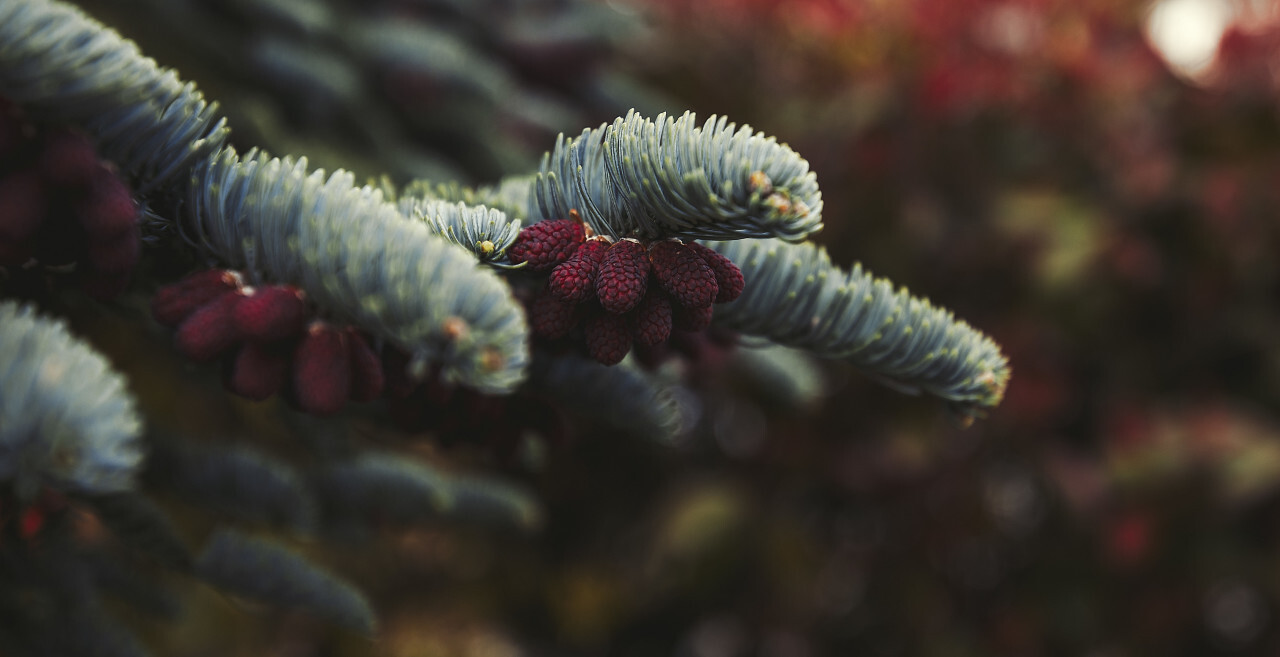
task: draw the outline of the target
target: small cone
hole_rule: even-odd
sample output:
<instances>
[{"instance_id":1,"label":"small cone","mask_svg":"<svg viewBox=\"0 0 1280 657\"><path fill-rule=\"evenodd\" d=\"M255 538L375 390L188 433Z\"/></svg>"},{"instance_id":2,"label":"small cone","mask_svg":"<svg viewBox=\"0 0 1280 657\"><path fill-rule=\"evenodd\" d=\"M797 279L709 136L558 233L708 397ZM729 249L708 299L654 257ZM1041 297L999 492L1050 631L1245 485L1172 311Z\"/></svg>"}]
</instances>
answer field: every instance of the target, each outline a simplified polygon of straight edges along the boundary
<instances>
[{"instance_id":1,"label":"small cone","mask_svg":"<svg viewBox=\"0 0 1280 657\"><path fill-rule=\"evenodd\" d=\"M589 299L594 292L597 271L606 253L610 248L610 242L604 238L594 238L587 241L565 262L554 268L549 278L549 289L552 295L563 302L580 303Z\"/></svg>"},{"instance_id":2,"label":"small cone","mask_svg":"<svg viewBox=\"0 0 1280 657\"><path fill-rule=\"evenodd\" d=\"M87 233L94 237L105 237L118 235L136 227L139 219L139 210L128 187L112 170L104 166L99 166L92 177L88 195L76 205L76 214Z\"/></svg>"},{"instance_id":3,"label":"small cone","mask_svg":"<svg viewBox=\"0 0 1280 657\"><path fill-rule=\"evenodd\" d=\"M42 187L37 176L29 171L10 175L0 179L0 243L13 244L23 244L35 235L44 219L47 210L47 206Z\"/></svg>"},{"instance_id":4,"label":"small cone","mask_svg":"<svg viewBox=\"0 0 1280 657\"><path fill-rule=\"evenodd\" d=\"M585 230L583 224L573 220L547 220L535 223L522 229L517 238L507 252L510 260L516 264L527 263L527 268L531 271L547 271L566 261L585 240Z\"/></svg>"},{"instance_id":5,"label":"small cone","mask_svg":"<svg viewBox=\"0 0 1280 657\"><path fill-rule=\"evenodd\" d=\"M606 311L617 314L625 313L637 305L645 295L651 265L645 247L634 239L624 239L613 245L606 253L596 277L595 290L601 305Z\"/></svg>"},{"instance_id":6,"label":"small cone","mask_svg":"<svg viewBox=\"0 0 1280 657\"><path fill-rule=\"evenodd\" d=\"M716 298L719 291L714 273L706 263L684 244L674 240L666 240L654 244L650 249L650 256L652 264L652 273L664 290L670 294L678 304L687 308L700 308L710 306Z\"/></svg>"},{"instance_id":7,"label":"small cone","mask_svg":"<svg viewBox=\"0 0 1280 657\"><path fill-rule=\"evenodd\" d=\"M87 250L88 261L91 267L98 272L115 274L131 272L138 262L141 252L141 237L140 230L135 226L131 230L103 239L90 239Z\"/></svg>"},{"instance_id":8,"label":"small cone","mask_svg":"<svg viewBox=\"0 0 1280 657\"><path fill-rule=\"evenodd\" d=\"M713 306L709 305L701 308L673 307L673 328L683 331L702 331L710 326L713 314Z\"/></svg>"},{"instance_id":9,"label":"small cone","mask_svg":"<svg viewBox=\"0 0 1280 657\"><path fill-rule=\"evenodd\" d=\"M231 362L230 372L225 383L228 390L245 398L255 401L263 401L280 391L286 382L289 369L288 353L277 345L267 345L248 341L242 345Z\"/></svg>"},{"instance_id":10,"label":"small cone","mask_svg":"<svg viewBox=\"0 0 1280 657\"><path fill-rule=\"evenodd\" d=\"M67 130L55 130L45 136L43 142L37 164L37 169L43 179L52 185L66 189L89 187L97 169L100 165L98 157L92 142L84 134Z\"/></svg>"},{"instance_id":11,"label":"small cone","mask_svg":"<svg viewBox=\"0 0 1280 657\"><path fill-rule=\"evenodd\" d=\"M240 276L228 270L212 269L194 273L173 284L162 287L156 293L151 302L152 313L157 322L165 326L176 327L195 310L227 292L237 290L240 286Z\"/></svg>"},{"instance_id":12,"label":"small cone","mask_svg":"<svg viewBox=\"0 0 1280 657\"><path fill-rule=\"evenodd\" d=\"M634 321L633 334L637 343L651 347L665 342L670 335L673 324L673 313L671 303L664 293L654 290L649 292L637 306Z\"/></svg>"},{"instance_id":13,"label":"small cone","mask_svg":"<svg viewBox=\"0 0 1280 657\"><path fill-rule=\"evenodd\" d=\"M295 350L293 361L293 388L297 404L303 411L319 416L327 416L338 412L350 397L351 361L346 332L321 322L313 322Z\"/></svg>"},{"instance_id":14,"label":"small cone","mask_svg":"<svg viewBox=\"0 0 1280 657\"><path fill-rule=\"evenodd\" d=\"M631 349L632 339L624 317L606 312L600 312L588 319L585 324L585 337L589 355L598 362L607 365L614 365L621 361Z\"/></svg>"},{"instance_id":15,"label":"small cone","mask_svg":"<svg viewBox=\"0 0 1280 657\"><path fill-rule=\"evenodd\" d=\"M235 306L242 298L238 292L225 292L219 296L191 313L179 326L176 336L176 346L182 355L199 362L205 362L213 360L225 353L238 342L240 337L232 319L232 313Z\"/></svg>"},{"instance_id":16,"label":"small cone","mask_svg":"<svg viewBox=\"0 0 1280 657\"><path fill-rule=\"evenodd\" d=\"M236 327L246 339L264 342L275 341L295 336L301 333L305 327L308 311L299 289L289 286L269 285L248 289L233 313Z\"/></svg>"},{"instance_id":17,"label":"small cone","mask_svg":"<svg viewBox=\"0 0 1280 657\"><path fill-rule=\"evenodd\" d=\"M548 290L543 290L533 301L529 310L529 321L531 330L535 335L549 339L557 339L567 336L577 321L577 317L575 312L576 304L559 300L552 295Z\"/></svg>"},{"instance_id":18,"label":"small cone","mask_svg":"<svg viewBox=\"0 0 1280 657\"><path fill-rule=\"evenodd\" d=\"M718 293L715 299L715 303L722 303L732 301L740 296L745 286L745 281L742 273L736 264L723 255L701 244L692 242L685 244L707 264L714 274L718 288Z\"/></svg>"}]
</instances>

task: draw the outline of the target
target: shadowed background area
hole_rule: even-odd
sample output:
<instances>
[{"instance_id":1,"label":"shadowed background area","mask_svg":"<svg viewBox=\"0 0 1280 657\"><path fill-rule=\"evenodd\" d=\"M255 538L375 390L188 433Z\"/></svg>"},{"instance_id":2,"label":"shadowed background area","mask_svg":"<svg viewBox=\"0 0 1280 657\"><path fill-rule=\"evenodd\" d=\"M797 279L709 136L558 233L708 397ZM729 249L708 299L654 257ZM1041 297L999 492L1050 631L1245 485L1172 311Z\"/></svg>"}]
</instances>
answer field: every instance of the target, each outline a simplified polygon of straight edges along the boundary
<instances>
[{"instance_id":1,"label":"shadowed background area","mask_svg":"<svg viewBox=\"0 0 1280 657\"><path fill-rule=\"evenodd\" d=\"M863 266L945 306L1001 343L1014 371L1004 403L964 430L932 399L898 394L842 364L769 350L734 358L715 350L685 375L680 398L693 421L667 445L594 425L576 426L568 440L528 440L509 450L491 437L510 430L554 437L557 419L472 399L463 420L394 438L360 414L337 427L224 396L213 373L194 373L127 320L83 314L80 326L127 373L145 414L167 431L249 443L296 460L328 448L341 430L445 466L525 484L544 507L536 532L491 523L408 523L404 517L365 519L339 540L294 545L366 590L382 624L372 643L297 614L267 613L195 586L185 588L185 614L172 624L134 618L158 655L638 655L800 657L827 655L1271 654L1280 647L1275 620L1280 598L1280 309L1280 186L1280 14L1267 2L1196 0L849 0L421 1L90 0L81 5L223 104L237 148L259 146L365 176L483 183L534 170L557 136L608 121L628 111L722 114L784 140L808 160L822 185L826 228L818 237L839 264ZM227 515L354 513L360 503L335 494L319 510L259 509L252 491ZM153 484L199 456L159 448L145 474ZM188 534L208 533L211 521L172 498L165 506ZM567 399L562 414L591 418Z\"/></svg>"}]
</instances>

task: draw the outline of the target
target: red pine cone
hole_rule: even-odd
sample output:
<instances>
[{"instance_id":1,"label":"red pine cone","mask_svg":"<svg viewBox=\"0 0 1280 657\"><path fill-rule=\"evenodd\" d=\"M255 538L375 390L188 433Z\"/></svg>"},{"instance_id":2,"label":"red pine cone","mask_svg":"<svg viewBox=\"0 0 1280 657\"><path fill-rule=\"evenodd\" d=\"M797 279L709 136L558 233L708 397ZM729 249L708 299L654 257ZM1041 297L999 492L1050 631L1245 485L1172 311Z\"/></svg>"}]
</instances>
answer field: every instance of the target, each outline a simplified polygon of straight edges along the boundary
<instances>
[{"instance_id":1,"label":"red pine cone","mask_svg":"<svg viewBox=\"0 0 1280 657\"><path fill-rule=\"evenodd\" d=\"M319 416L331 415L342 409L350 395L351 371L351 358L347 343L347 333L322 322L313 322L298 345L293 356L293 389L297 404L301 410Z\"/></svg>"},{"instance_id":2,"label":"red pine cone","mask_svg":"<svg viewBox=\"0 0 1280 657\"><path fill-rule=\"evenodd\" d=\"M131 272L137 263L141 253L141 240L140 229L135 226L130 230L106 238L90 239L87 250L88 262L96 272L119 274Z\"/></svg>"},{"instance_id":3,"label":"red pine cone","mask_svg":"<svg viewBox=\"0 0 1280 657\"><path fill-rule=\"evenodd\" d=\"M632 339L626 320L623 316L601 311L589 318L585 325L585 337L589 355L598 362L607 365L614 365L621 361L631 349Z\"/></svg>"},{"instance_id":4,"label":"red pine cone","mask_svg":"<svg viewBox=\"0 0 1280 657\"><path fill-rule=\"evenodd\" d=\"M367 402L377 398L381 395L386 385L386 381L381 360L364 335L353 329L348 329L348 344L350 351L351 372L350 397L355 402Z\"/></svg>"},{"instance_id":5,"label":"red pine cone","mask_svg":"<svg viewBox=\"0 0 1280 657\"><path fill-rule=\"evenodd\" d=\"M288 353L278 345L271 345L253 342L247 342L241 346L231 363L225 386L232 392L245 398L255 401L265 400L280 391L286 382L289 369Z\"/></svg>"},{"instance_id":6,"label":"red pine cone","mask_svg":"<svg viewBox=\"0 0 1280 657\"><path fill-rule=\"evenodd\" d=\"M244 293L233 314L236 326L245 339L267 342L295 336L305 328L308 312L300 290L291 286L269 285L255 288L245 288Z\"/></svg>"},{"instance_id":7,"label":"red pine cone","mask_svg":"<svg viewBox=\"0 0 1280 657\"><path fill-rule=\"evenodd\" d=\"M238 292L224 292L219 296L195 310L179 325L176 337L176 344L179 351L188 358L202 362L214 360L228 350L239 341L240 337L232 318L233 310L242 297Z\"/></svg>"},{"instance_id":8,"label":"red pine cone","mask_svg":"<svg viewBox=\"0 0 1280 657\"><path fill-rule=\"evenodd\" d=\"M95 237L115 236L137 227L139 214L138 208L127 185L107 167L101 165L94 171L87 196L76 204L76 213L88 234Z\"/></svg>"},{"instance_id":9,"label":"red pine cone","mask_svg":"<svg viewBox=\"0 0 1280 657\"><path fill-rule=\"evenodd\" d=\"M577 317L575 312L576 304L557 299L548 290L544 290L534 299L529 310L529 321L532 332L536 335L550 339L557 339L566 336L576 323Z\"/></svg>"},{"instance_id":10,"label":"red pine cone","mask_svg":"<svg viewBox=\"0 0 1280 657\"><path fill-rule=\"evenodd\" d=\"M673 312L671 303L665 294L657 290L649 291L637 307L634 319L633 334L637 343L649 347L655 346L666 341L670 335L673 324Z\"/></svg>"},{"instance_id":11,"label":"red pine cone","mask_svg":"<svg viewBox=\"0 0 1280 657\"><path fill-rule=\"evenodd\" d=\"M35 235L44 219L47 209L46 201L39 179L34 173L20 172L0 179L0 243L19 244L28 241ZM20 262L12 263L0 262L0 265L9 264L23 264Z\"/></svg>"},{"instance_id":12,"label":"red pine cone","mask_svg":"<svg viewBox=\"0 0 1280 657\"><path fill-rule=\"evenodd\" d=\"M652 272L664 290L671 294L674 299L679 305L689 308L701 308L710 306L717 296L719 291L714 273L706 263L684 244L678 241L667 240L654 243L649 250L652 266Z\"/></svg>"},{"instance_id":13,"label":"red pine cone","mask_svg":"<svg viewBox=\"0 0 1280 657\"><path fill-rule=\"evenodd\" d=\"M87 186L95 175L100 165L96 151L91 141L83 134L67 130L57 130L46 135L43 141L37 167L42 177L52 185L68 188Z\"/></svg>"},{"instance_id":14,"label":"red pine cone","mask_svg":"<svg viewBox=\"0 0 1280 657\"><path fill-rule=\"evenodd\" d=\"M673 308L673 328L683 331L702 331L710 326L713 313L713 305L698 308L680 307Z\"/></svg>"},{"instance_id":15,"label":"red pine cone","mask_svg":"<svg viewBox=\"0 0 1280 657\"><path fill-rule=\"evenodd\" d=\"M685 244L707 264L714 274L718 287L718 293L715 299L715 303L722 303L732 301L740 296L745 286L745 281L742 273L735 263L723 255L701 244L694 242Z\"/></svg>"},{"instance_id":16,"label":"red pine cone","mask_svg":"<svg viewBox=\"0 0 1280 657\"><path fill-rule=\"evenodd\" d=\"M572 303L578 303L588 300L594 291L598 269L607 252L610 248L610 243L606 238L598 237L586 241L568 260L556 267L551 273L549 280L549 292L559 300Z\"/></svg>"},{"instance_id":17,"label":"red pine cone","mask_svg":"<svg viewBox=\"0 0 1280 657\"><path fill-rule=\"evenodd\" d=\"M151 306L153 317L162 325L176 327L194 311L225 293L239 288L241 280L238 274L229 270L212 269L194 273L173 284L160 288L152 299Z\"/></svg>"},{"instance_id":18,"label":"red pine cone","mask_svg":"<svg viewBox=\"0 0 1280 657\"><path fill-rule=\"evenodd\" d=\"M617 314L625 313L637 305L645 295L650 268L650 264L646 248L635 239L624 239L613 245L607 252L597 274L595 290L602 307L609 312Z\"/></svg>"},{"instance_id":19,"label":"red pine cone","mask_svg":"<svg viewBox=\"0 0 1280 657\"><path fill-rule=\"evenodd\" d=\"M535 223L522 229L517 238L508 251L508 255L513 264L528 263L526 268L532 271L544 271L549 270L564 262L575 252L585 239L585 230L583 224L573 220L547 220Z\"/></svg>"}]
</instances>

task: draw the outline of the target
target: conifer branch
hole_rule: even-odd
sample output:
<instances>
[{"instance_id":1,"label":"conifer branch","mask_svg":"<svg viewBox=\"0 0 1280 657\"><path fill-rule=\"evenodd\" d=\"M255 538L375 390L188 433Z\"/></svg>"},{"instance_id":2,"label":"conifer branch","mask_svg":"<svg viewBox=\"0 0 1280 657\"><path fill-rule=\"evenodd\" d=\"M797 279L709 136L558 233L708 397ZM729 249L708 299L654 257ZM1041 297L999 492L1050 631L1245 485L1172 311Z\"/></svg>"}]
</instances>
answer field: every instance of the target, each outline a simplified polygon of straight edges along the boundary
<instances>
[{"instance_id":1,"label":"conifer branch","mask_svg":"<svg viewBox=\"0 0 1280 657\"><path fill-rule=\"evenodd\" d=\"M83 127L98 143L103 156L119 165L135 179L135 189L143 195L188 170L195 161L217 149L229 132L214 103L208 103L192 83L183 84L174 71L158 67L154 60L144 57L133 43L70 5L40 0L0 2L0 95L25 107L44 120L67 121Z\"/></svg>"},{"instance_id":2,"label":"conifer branch","mask_svg":"<svg viewBox=\"0 0 1280 657\"><path fill-rule=\"evenodd\" d=\"M225 592L246 597L279 607L309 611L339 624L371 635L376 627L376 618L368 601L351 585L283 546L228 530L220 530L211 539L196 563L196 572L205 580Z\"/></svg>"},{"instance_id":3,"label":"conifer branch","mask_svg":"<svg viewBox=\"0 0 1280 657\"><path fill-rule=\"evenodd\" d=\"M523 219L528 216L529 204L535 177L531 175L506 176L496 184L477 187L464 186L456 182L434 184L425 180L416 180L405 186L400 195L401 198L412 197L420 199L431 199L471 205L482 205L501 211L513 219Z\"/></svg>"},{"instance_id":4,"label":"conifer branch","mask_svg":"<svg viewBox=\"0 0 1280 657\"><path fill-rule=\"evenodd\" d=\"M143 457L139 437L141 422L124 380L102 356L69 333L64 322L39 316L32 306L0 301L0 480L12 481L22 496L31 497L41 485L91 493L115 492L129 489Z\"/></svg>"},{"instance_id":5,"label":"conifer branch","mask_svg":"<svg viewBox=\"0 0 1280 657\"><path fill-rule=\"evenodd\" d=\"M823 357L846 359L867 372L908 389L923 390L950 402L960 414L970 417L980 412L977 407L994 407L1000 403L1011 371L997 343L944 309L935 307L926 300L911 296L905 288L895 290L887 279L875 279L857 263L849 273L832 264L825 250L812 244L787 244L777 240L707 242L739 266L747 282L743 294L737 300L718 306L714 320L723 326L812 352Z\"/></svg>"},{"instance_id":6,"label":"conifer branch","mask_svg":"<svg viewBox=\"0 0 1280 657\"><path fill-rule=\"evenodd\" d=\"M291 465L250 449L238 446L208 446L165 440L152 445L142 477L145 483L163 490L171 491L184 500L247 522L284 526L299 530L309 529L314 521L314 502L304 480Z\"/></svg>"},{"instance_id":7,"label":"conifer branch","mask_svg":"<svg viewBox=\"0 0 1280 657\"><path fill-rule=\"evenodd\" d=\"M117 538L122 544L153 557L163 564L183 571L191 569L192 554L166 514L147 497L131 492L90 497L87 501L96 512L100 520Z\"/></svg>"},{"instance_id":8,"label":"conifer branch","mask_svg":"<svg viewBox=\"0 0 1280 657\"><path fill-rule=\"evenodd\" d=\"M183 230L189 240L228 266L272 282L292 284L302 289L317 305L338 318L358 326L410 353L420 365L437 364L445 381L460 382L486 392L508 392L523 378L528 356L525 316L508 286L491 269L480 267L468 251L437 237L424 223L405 219L376 189L354 187L352 174L339 170L327 177L322 169L308 173L306 159L274 158L255 150L239 158L232 149L225 149L195 167Z\"/></svg>"},{"instance_id":9,"label":"conifer branch","mask_svg":"<svg viewBox=\"0 0 1280 657\"><path fill-rule=\"evenodd\" d=\"M687 112L678 119L661 114L653 121L631 111L627 116L570 138L560 135L553 151L545 155L530 198L529 213L531 220L568 218L573 209L597 232L614 237L732 239L770 237L798 242L821 229L822 202L816 179L805 160L787 146L745 125L739 128L724 117L712 116L700 127L694 114Z\"/></svg>"},{"instance_id":10,"label":"conifer branch","mask_svg":"<svg viewBox=\"0 0 1280 657\"><path fill-rule=\"evenodd\" d=\"M516 239L520 229L520 221L508 219L505 213L499 210L481 205L469 205L465 203L405 196L399 200L397 206L406 217L422 221L436 234L471 251L482 263L500 265L506 258L506 251Z\"/></svg>"},{"instance_id":11,"label":"conifer branch","mask_svg":"<svg viewBox=\"0 0 1280 657\"><path fill-rule=\"evenodd\" d=\"M626 361L616 366L605 366L594 360L572 356L551 356L535 353L529 379L524 387L528 393L548 397L560 404L574 409L589 419L638 438L669 442L686 428L680 404L670 388L659 383Z\"/></svg>"},{"instance_id":12,"label":"conifer branch","mask_svg":"<svg viewBox=\"0 0 1280 657\"><path fill-rule=\"evenodd\" d=\"M541 509L528 493L505 483L479 477L445 473L426 464L408 460L399 455L369 452L349 461L320 470L312 477L325 521L332 530L365 532L365 525L409 526L425 524L437 519L460 520L527 530L540 525Z\"/></svg>"}]
</instances>

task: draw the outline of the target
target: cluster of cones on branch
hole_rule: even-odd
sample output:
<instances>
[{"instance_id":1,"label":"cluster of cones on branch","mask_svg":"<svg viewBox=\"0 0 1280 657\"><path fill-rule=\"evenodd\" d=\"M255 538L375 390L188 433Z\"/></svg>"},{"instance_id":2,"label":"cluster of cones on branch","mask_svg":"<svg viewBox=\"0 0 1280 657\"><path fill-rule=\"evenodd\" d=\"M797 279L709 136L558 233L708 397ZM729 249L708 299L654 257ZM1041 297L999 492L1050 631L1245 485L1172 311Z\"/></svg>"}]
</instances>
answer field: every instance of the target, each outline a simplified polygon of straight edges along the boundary
<instances>
[{"instance_id":1,"label":"cluster of cones on branch","mask_svg":"<svg viewBox=\"0 0 1280 657\"><path fill-rule=\"evenodd\" d=\"M12 271L35 269L73 272L82 288L93 297L103 300L117 297L127 286L141 253L140 212L129 187L111 165L99 159L91 141L83 134L64 128L43 127L26 119L14 105L0 98L0 266Z\"/></svg>"},{"instance_id":2,"label":"cluster of cones on branch","mask_svg":"<svg viewBox=\"0 0 1280 657\"><path fill-rule=\"evenodd\" d=\"M535 336L551 340L565 339L585 344L586 352L597 361L610 366L619 362L635 347L650 350L665 344L675 331L702 331L710 326L714 303L732 301L741 294L744 284L742 272L726 257L700 244L670 238L646 243L632 238L614 239L601 235L590 235L590 229L575 217L570 219L541 221L524 228L507 252L510 260L531 272L549 272L546 284L529 302L530 326Z\"/></svg>"},{"instance_id":3,"label":"cluster of cones on branch","mask_svg":"<svg viewBox=\"0 0 1280 657\"><path fill-rule=\"evenodd\" d=\"M356 329L319 319L302 291L290 285L247 285L242 274L233 270L214 269L197 272L158 290L150 306L156 322L175 329L175 346L182 355L196 362L224 361L224 387L242 397L259 402L278 394L295 408L321 417L339 412L348 401L367 402L380 398L388 400L391 417L402 428L412 431L432 431L447 442L464 440L493 447L499 457L510 461L528 429L556 443L564 437L563 420L548 402L529 394L489 395L445 383L433 372L420 381L410 378L410 355L391 345L381 345Z\"/></svg>"},{"instance_id":4,"label":"cluster of cones on branch","mask_svg":"<svg viewBox=\"0 0 1280 657\"><path fill-rule=\"evenodd\" d=\"M299 409L318 416L332 415L342 409L348 401L370 401L382 395L387 384L382 361L366 336L355 329L319 319L299 289L285 285L248 286L238 272L217 269L198 272L159 290L152 300L152 314L160 324L176 328L175 343L180 354L200 363L224 358L226 388L243 397L260 402L278 393Z\"/></svg>"}]
</instances>

